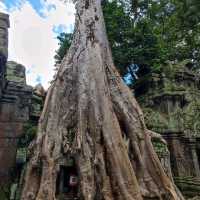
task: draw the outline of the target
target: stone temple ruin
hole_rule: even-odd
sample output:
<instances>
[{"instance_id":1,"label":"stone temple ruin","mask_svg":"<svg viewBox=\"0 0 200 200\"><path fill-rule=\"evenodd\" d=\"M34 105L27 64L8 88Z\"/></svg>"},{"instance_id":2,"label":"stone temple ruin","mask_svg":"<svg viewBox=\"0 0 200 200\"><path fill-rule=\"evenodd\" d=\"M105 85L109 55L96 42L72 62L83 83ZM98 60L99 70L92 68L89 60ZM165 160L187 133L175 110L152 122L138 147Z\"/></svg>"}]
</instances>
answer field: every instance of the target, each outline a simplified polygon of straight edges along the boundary
<instances>
[{"instance_id":1,"label":"stone temple ruin","mask_svg":"<svg viewBox=\"0 0 200 200\"><path fill-rule=\"evenodd\" d=\"M30 150L28 147L35 136L37 132L37 126L44 102L46 93L41 84L39 84L34 88L26 84L25 67L13 61L7 61L8 55L8 39L9 17L7 14L0 13L0 37L0 88L0 163L0 200L20 200L20 196L23 180L26 164L29 158ZM61 168L57 183L56 192L60 199L77 199L77 170L75 166L73 158L64 158L59 161L59 168Z\"/></svg>"},{"instance_id":2,"label":"stone temple ruin","mask_svg":"<svg viewBox=\"0 0 200 200\"><path fill-rule=\"evenodd\" d=\"M135 95L143 110L148 128L161 134L166 139L170 153L172 174L176 183L186 197L192 197L200 195L200 74L192 68L190 63L187 60L177 64L168 63L157 71L146 75L139 80L135 85ZM163 145L155 142L154 145L162 161L165 161L168 153Z\"/></svg>"},{"instance_id":3,"label":"stone temple ruin","mask_svg":"<svg viewBox=\"0 0 200 200\"><path fill-rule=\"evenodd\" d=\"M192 68L188 60L178 64L167 63L165 66L161 66L159 70L148 74L138 80L134 87L134 93L144 112L146 121L148 128L162 134L167 141L168 151L165 145L157 141L153 141L156 150L167 173L173 176L175 182L182 191L185 196L189 198L200 196L200 74ZM8 55L8 38L9 16L0 12L0 199L5 200L10 199L15 200L19 199L24 167L28 158L28 146L35 135L37 131L37 125L41 112L45 97L45 92L42 86L38 84L34 89L26 83L25 67L13 61L7 61ZM77 172L74 166L73 158L60 159L60 171L56 190L61 199L75 195L78 193L75 186Z\"/></svg>"},{"instance_id":4,"label":"stone temple ruin","mask_svg":"<svg viewBox=\"0 0 200 200\"><path fill-rule=\"evenodd\" d=\"M0 67L1 65L0 72L0 96L2 96L2 90L5 84L5 66L8 55L8 29L10 25L9 22L9 16L5 14L1 13L0 14Z\"/></svg>"},{"instance_id":5,"label":"stone temple ruin","mask_svg":"<svg viewBox=\"0 0 200 200\"><path fill-rule=\"evenodd\" d=\"M10 183L16 181L17 177L16 177L20 172L22 165L26 162L27 146L32 137L34 137L34 132L36 132L36 128L41 111L45 96L45 92L41 85L36 86L36 88L33 88L26 83L25 67L15 62L11 61L7 61L8 55L8 39L9 17L7 14L0 13L0 199L10 199L7 197L10 189Z\"/></svg>"}]
</instances>

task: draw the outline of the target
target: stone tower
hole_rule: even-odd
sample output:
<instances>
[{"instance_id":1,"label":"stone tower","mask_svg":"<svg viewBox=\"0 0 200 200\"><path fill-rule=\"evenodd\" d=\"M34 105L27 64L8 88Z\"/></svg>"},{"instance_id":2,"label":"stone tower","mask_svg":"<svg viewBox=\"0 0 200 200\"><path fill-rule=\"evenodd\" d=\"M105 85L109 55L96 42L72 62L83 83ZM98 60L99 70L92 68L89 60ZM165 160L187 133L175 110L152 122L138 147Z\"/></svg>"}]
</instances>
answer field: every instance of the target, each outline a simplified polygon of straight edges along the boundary
<instances>
[{"instance_id":1,"label":"stone tower","mask_svg":"<svg viewBox=\"0 0 200 200\"><path fill-rule=\"evenodd\" d=\"M14 178L16 178L16 169L18 169L19 165L17 165L17 158L21 156L17 152L21 153L23 151L18 151L18 143L23 134L29 134L24 132L24 125L28 123L36 125L38 121L42 107L43 101L45 97L45 93L39 85L35 91L32 86L28 86L26 82L26 78L25 67L22 65L13 61L7 61L8 55L8 39L9 17L7 14L0 13L0 200L2 187L7 187ZM38 92L42 90L42 93Z\"/></svg>"},{"instance_id":2,"label":"stone tower","mask_svg":"<svg viewBox=\"0 0 200 200\"><path fill-rule=\"evenodd\" d=\"M9 15L2 13L0 13L0 39L1 37L0 42L0 51L1 55L3 55L7 60L8 54L8 29L10 25L9 20Z\"/></svg>"},{"instance_id":3,"label":"stone tower","mask_svg":"<svg viewBox=\"0 0 200 200\"><path fill-rule=\"evenodd\" d=\"M4 87L5 83L5 73L6 69L5 65L7 60L8 54L8 29L10 25L9 22L9 15L2 13L0 13L0 99L2 95L2 91Z\"/></svg>"},{"instance_id":4,"label":"stone tower","mask_svg":"<svg viewBox=\"0 0 200 200\"><path fill-rule=\"evenodd\" d=\"M15 159L16 155L17 143L18 139L22 133L23 128L23 124L29 119L29 106L32 93L32 87L26 85L25 76L25 67L17 63L10 61L7 62L8 54L8 37L9 19L9 15L0 12L0 186L8 181L12 175L11 172L15 165Z\"/></svg>"}]
</instances>

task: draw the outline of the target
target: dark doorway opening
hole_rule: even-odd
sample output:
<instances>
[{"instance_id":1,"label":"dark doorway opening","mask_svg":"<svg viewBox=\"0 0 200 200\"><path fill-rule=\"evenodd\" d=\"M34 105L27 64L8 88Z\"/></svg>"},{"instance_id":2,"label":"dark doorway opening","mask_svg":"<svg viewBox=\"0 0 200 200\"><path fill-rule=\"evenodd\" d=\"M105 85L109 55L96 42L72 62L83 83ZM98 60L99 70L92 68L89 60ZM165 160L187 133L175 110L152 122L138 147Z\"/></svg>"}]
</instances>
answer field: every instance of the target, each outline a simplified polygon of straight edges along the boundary
<instances>
[{"instance_id":1,"label":"dark doorway opening","mask_svg":"<svg viewBox=\"0 0 200 200\"><path fill-rule=\"evenodd\" d=\"M72 200L77 199L78 193L78 175L76 167L73 165L71 166L60 166L60 173L58 174L57 183L57 195L59 196L66 197L72 199Z\"/></svg>"},{"instance_id":2,"label":"dark doorway opening","mask_svg":"<svg viewBox=\"0 0 200 200\"><path fill-rule=\"evenodd\" d=\"M76 192L78 181L77 175L77 171L76 171L75 167L71 166L73 167L64 167L64 166L61 168L63 172L63 192L66 193L71 193L75 194Z\"/></svg>"},{"instance_id":3,"label":"dark doorway opening","mask_svg":"<svg viewBox=\"0 0 200 200\"><path fill-rule=\"evenodd\" d=\"M197 153L198 161L200 167L200 148L198 148L196 149Z\"/></svg>"}]
</instances>

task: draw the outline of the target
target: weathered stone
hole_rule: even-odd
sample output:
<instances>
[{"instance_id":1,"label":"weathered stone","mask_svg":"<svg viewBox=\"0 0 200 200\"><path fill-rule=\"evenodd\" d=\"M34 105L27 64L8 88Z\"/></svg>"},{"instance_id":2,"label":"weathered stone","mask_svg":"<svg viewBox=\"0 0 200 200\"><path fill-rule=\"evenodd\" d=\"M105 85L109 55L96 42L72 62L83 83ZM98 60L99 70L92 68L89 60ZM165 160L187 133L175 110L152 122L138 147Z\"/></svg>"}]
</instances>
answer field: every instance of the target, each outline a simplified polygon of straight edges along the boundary
<instances>
[{"instance_id":1,"label":"weathered stone","mask_svg":"<svg viewBox=\"0 0 200 200\"><path fill-rule=\"evenodd\" d=\"M35 94L39 96L44 97L46 96L46 93L42 85L41 84L37 84L39 85L36 85L34 89L33 89Z\"/></svg>"},{"instance_id":2,"label":"weathered stone","mask_svg":"<svg viewBox=\"0 0 200 200\"><path fill-rule=\"evenodd\" d=\"M200 200L200 196L195 196L197 197L190 198L187 200Z\"/></svg>"},{"instance_id":3,"label":"weathered stone","mask_svg":"<svg viewBox=\"0 0 200 200\"><path fill-rule=\"evenodd\" d=\"M15 82L15 84L22 85L26 85L26 82L25 67L22 65L12 61L8 61L7 63L6 72L6 77L7 81L11 82Z\"/></svg>"},{"instance_id":4,"label":"weathered stone","mask_svg":"<svg viewBox=\"0 0 200 200\"><path fill-rule=\"evenodd\" d=\"M186 197L191 198L190 200L200 200L200 179L198 179L191 177L175 177L175 182L180 189L181 189L183 193Z\"/></svg>"},{"instance_id":5,"label":"weathered stone","mask_svg":"<svg viewBox=\"0 0 200 200\"><path fill-rule=\"evenodd\" d=\"M145 115L147 127L163 135L168 144L168 148L170 152L170 157L173 177L191 177L200 178L200 144L199 146L200 138L200 75L196 72L188 68L188 61L183 61L183 62L176 64L169 63L161 67L160 71L148 74L137 82L135 85L135 95L143 109ZM190 186L190 182L185 181L180 187L186 195L190 193L190 190L186 191L186 185ZM194 197L199 191L200 185L193 187L193 189L197 191L192 193ZM161 154L160 157L162 159Z\"/></svg>"},{"instance_id":6,"label":"weathered stone","mask_svg":"<svg viewBox=\"0 0 200 200\"><path fill-rule=\"evenodd\" d=\"M8 14L0 13L0 53L4 55L7 59L8 55L8 29L10 25L9 22L9 16L7 15Z\"/></svg>"},{"instance_id":7,"label":"weathered stone","mask_svg":"<svg viewBox=\"0 0 200 200\"><path fill-rule=\"evenodd\" d=\"M18 138L22 135L23 125L29 118L29 111L30 101L32 93L32 88L27 86L18 85L18 82L11 82L7 81L7 86L4 90L3 95L0 101L0 136L1 140L0 149L0 160L3 160L3 162L0 162L0 169L1 169L0 173L1 177L0 181L6 181L9 177L10 172L15 165L15 160L17 144Z\"/></svg>"},{"instance_id":8,"label":"weathered stone","mask_svg":"<svg viewBox=\"0 0 200 200\"><path fill-rule=\"evenodd\" d=\"M37 121L39 118L40 117L43 106L44 101L46 94L46 93L42 85L40 84L39 84L34 87L36 88L33 88L33 94L31 100L30 114L30 118Z\"/></svg>"},{"instance_id":9,"label":"weathered stone","mask_svg":"<svg viewBox=\"0 0 200 200\"><path fill-rule=\"evenodd\" d=\"M8 36L9 20L9 16L5 14L1 13L0 14L0 100L2 96L2 92L5 84L5 65L7 60L8 54Z\"/></svg>"},{"instance_id":10,"label":"weathered stone","mask_svg":"<svg viewBox=\"0 0 200 200\"><path fill-rule=\"evenodd\" d=\"M25 67L15 62L11 61L6 63L8 54L8 36L9 18L7 14L0 13L0 161L0 186L4 184L10 180L12 173L13 169L16 165L16 154L18 146L18 142L24 133L24 124L29 120L33 120L36 125L39 118L45 96L45 92L41 85L34 89L26 84ZM20 150L18 150L18 160L19 162L19 154Z\"/></svg>"}]
</instances>

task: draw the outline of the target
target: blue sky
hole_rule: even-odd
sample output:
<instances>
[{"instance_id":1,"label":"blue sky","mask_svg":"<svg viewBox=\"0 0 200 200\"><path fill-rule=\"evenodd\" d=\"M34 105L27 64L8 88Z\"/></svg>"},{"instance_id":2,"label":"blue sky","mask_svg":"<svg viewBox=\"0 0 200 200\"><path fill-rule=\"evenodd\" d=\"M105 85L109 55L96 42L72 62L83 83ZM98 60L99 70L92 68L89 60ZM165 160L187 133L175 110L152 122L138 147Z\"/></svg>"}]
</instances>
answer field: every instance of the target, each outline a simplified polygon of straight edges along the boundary
<instances>
[{"instance_id":1,"label":"blue sky","mask_svg":"<svg viewBox=\"0 0 200 200\"><path fill-rule=\"evenodd\" d=\"M38 83L42 83L45 88L47 89L52 78L54 74L54 59L55 51L58 47L58 42L56 36L61 32L72 32L74 24L74 14L75 12L74 5L68 1L70 3L63 3L63 0L0 0L0 12L7 12L10 16L10 22L11 26L9 30L9 60L13 60L22 64L26 67L27 75L27 83L34 86Z\"/></svg>"},{"instance_id":2,"label":"blue sky","mask_svg":"<svg viewBox=\"0 0 200 200\"><path fill-rule=\"evenodd\" d=\"M37 12L44 7L43 6L43 5L40 0L27 0L27 3L28 1ZM17 4L21 1L15 0L6 0L4 1L3 1L7 9L12 9L12 8L17 6Z\"/></svg>"}]
</instances>

